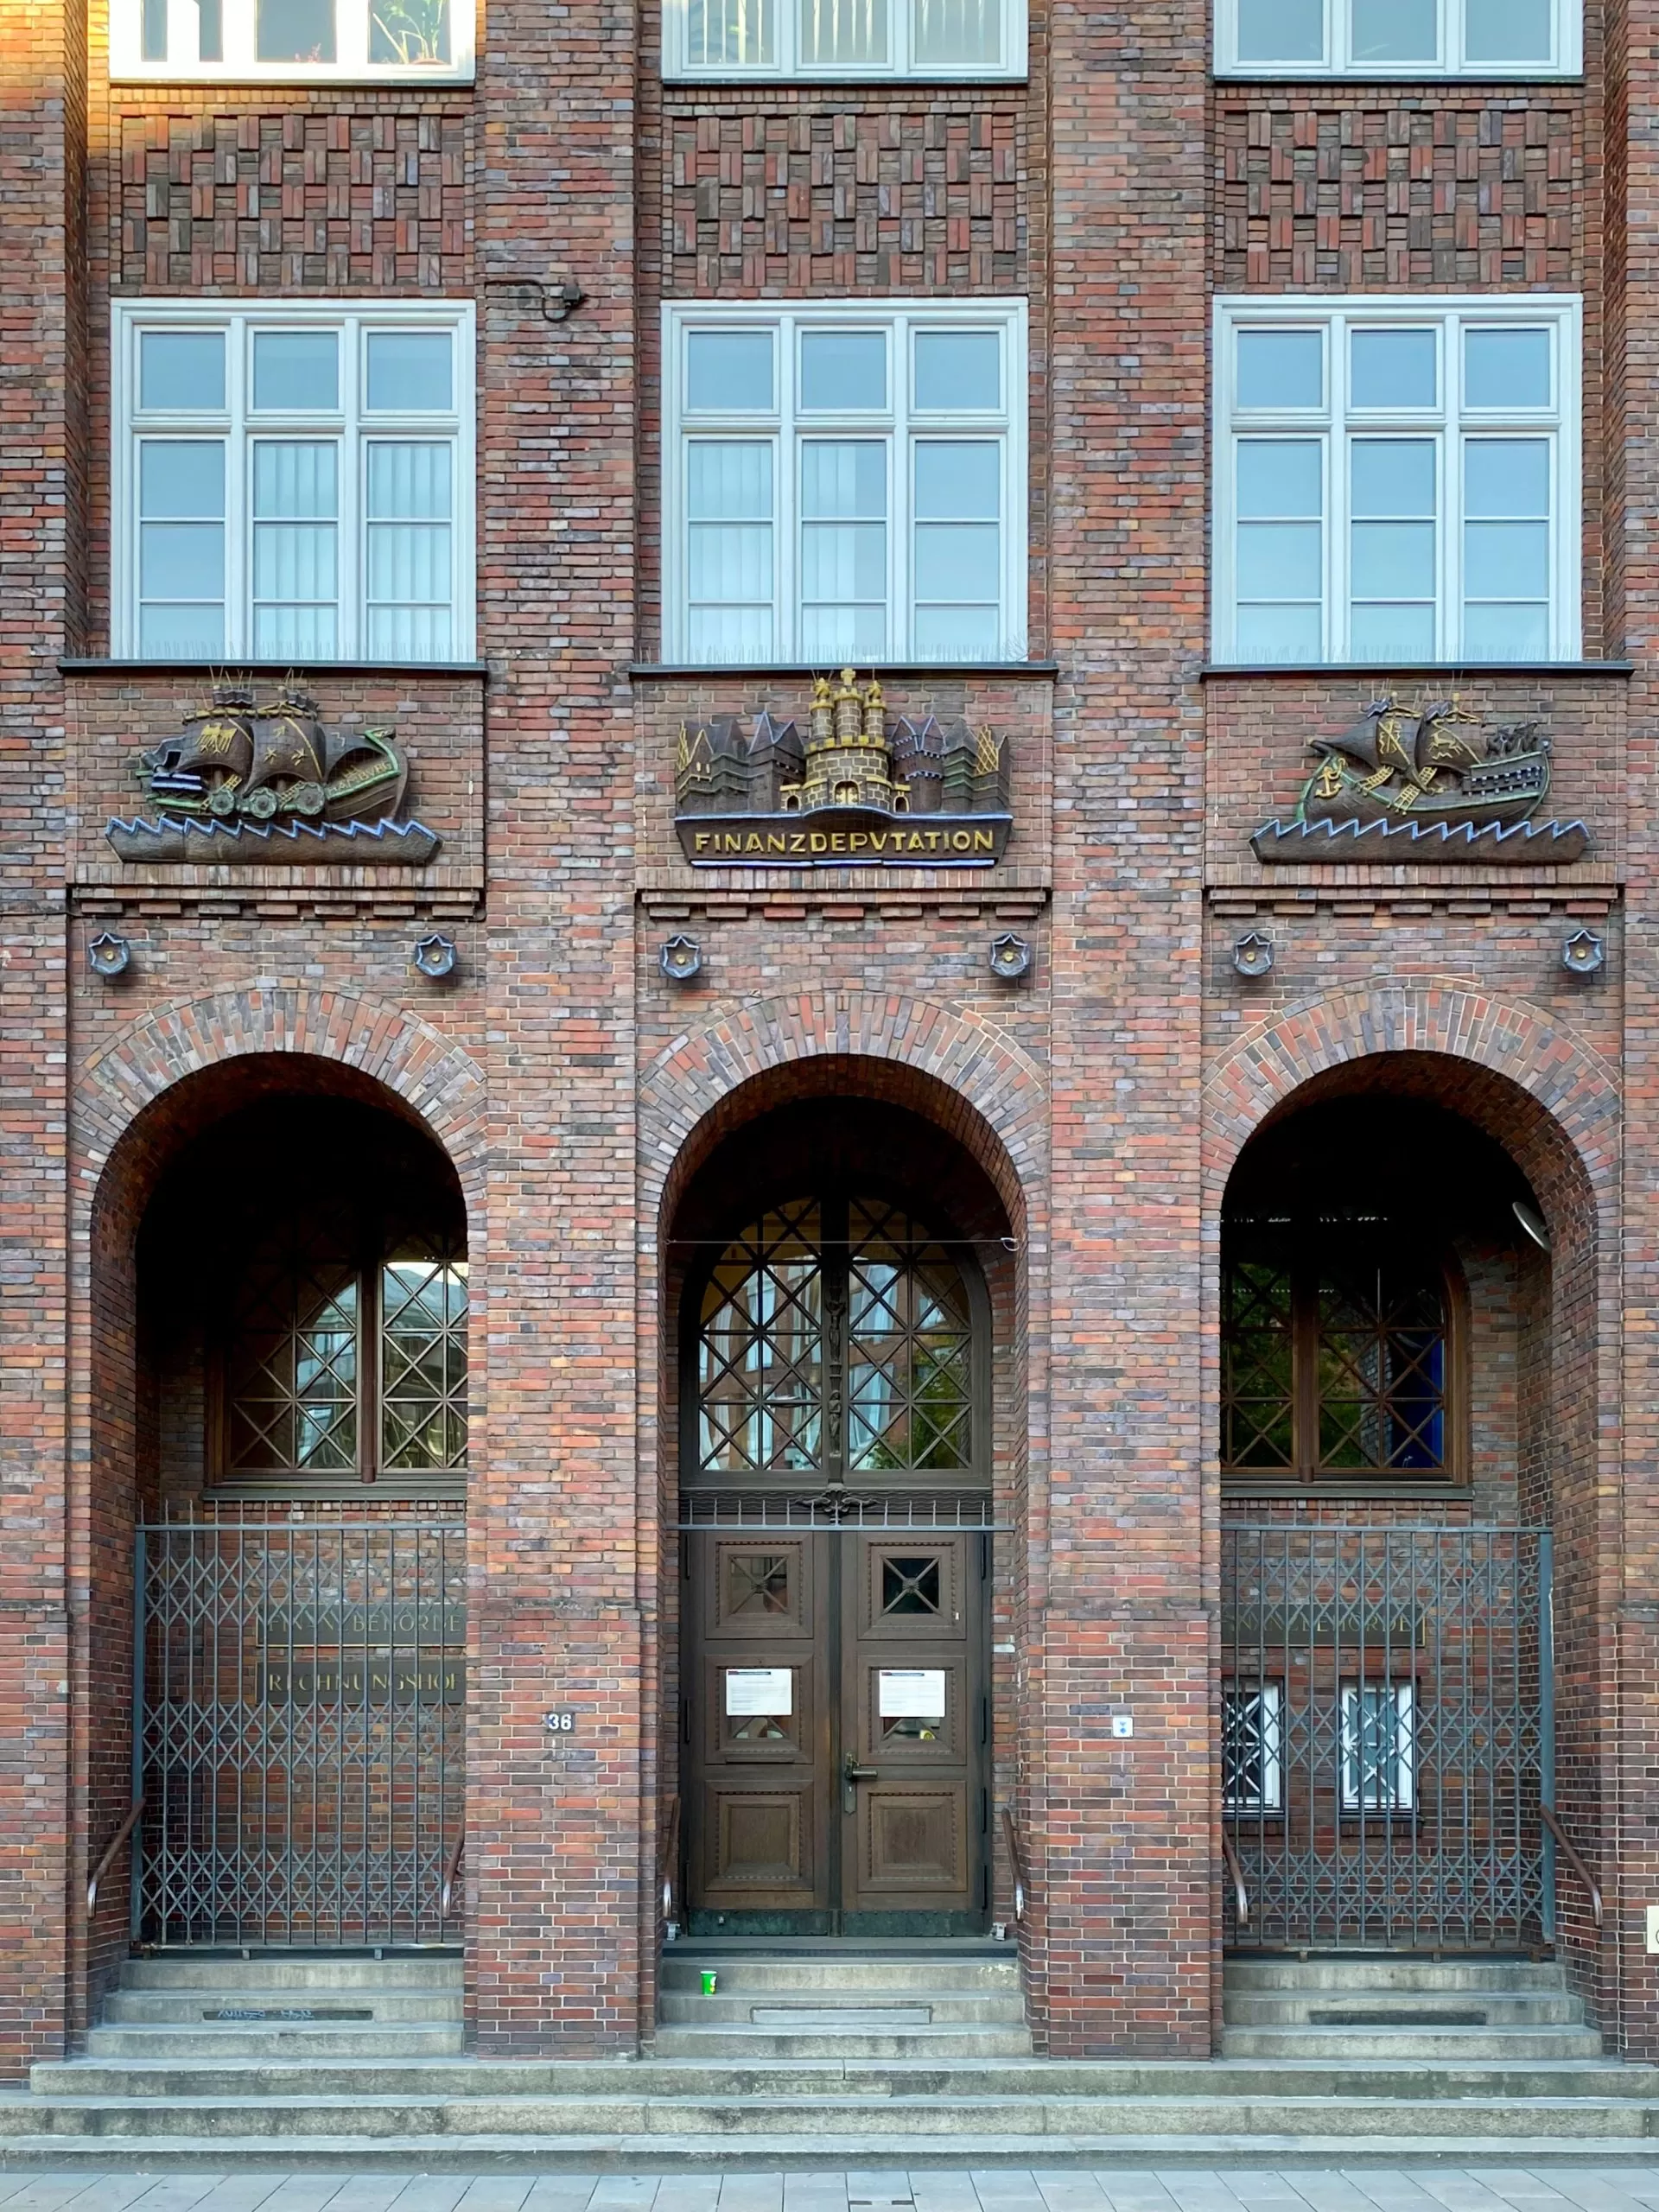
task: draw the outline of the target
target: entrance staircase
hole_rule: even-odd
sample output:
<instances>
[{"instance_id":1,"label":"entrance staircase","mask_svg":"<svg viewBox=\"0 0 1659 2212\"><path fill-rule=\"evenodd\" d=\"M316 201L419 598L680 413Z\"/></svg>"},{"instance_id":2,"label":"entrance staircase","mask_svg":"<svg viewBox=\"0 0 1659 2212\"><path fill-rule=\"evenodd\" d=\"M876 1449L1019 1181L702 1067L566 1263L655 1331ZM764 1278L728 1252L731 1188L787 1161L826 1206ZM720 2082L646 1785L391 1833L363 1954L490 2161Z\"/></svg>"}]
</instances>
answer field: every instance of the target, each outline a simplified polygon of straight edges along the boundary
<instances>
[{"instance_id":1,"label":"entrance staircase","mask_svg":"<svg viewBox=\"0 0 1659 2212\"><path fill-rule=\"evenodd\" d=\"M1307 2164L1652 2160L1659 2138L1659 2069L1605 2059L1555 1968L1522 1961L1242 1959L1228 1967L1220 2058L1052 2060L1033 2056L1020 2016L1013 1952L995 1945L686 1945L664 1959L663 2024L650 2057L474 2061L461 2052L461 1959L453 1950L373 1959L169 1956L132 1961L82 2057L35 2067L29 2088L0 2094L0 2167L226 2171L229 2166L512 2172L1211 2164L1231 2158Z\"/></svg>"}]
</instances>

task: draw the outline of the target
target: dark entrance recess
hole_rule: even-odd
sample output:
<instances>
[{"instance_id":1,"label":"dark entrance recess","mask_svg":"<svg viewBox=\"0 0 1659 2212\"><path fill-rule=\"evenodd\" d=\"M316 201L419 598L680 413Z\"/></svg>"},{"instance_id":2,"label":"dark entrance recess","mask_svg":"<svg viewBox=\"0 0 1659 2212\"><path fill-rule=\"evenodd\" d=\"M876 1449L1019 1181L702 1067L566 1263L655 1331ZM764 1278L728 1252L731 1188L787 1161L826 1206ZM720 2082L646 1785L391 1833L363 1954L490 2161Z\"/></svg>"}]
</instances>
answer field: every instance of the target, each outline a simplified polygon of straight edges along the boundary
<instances>
[{"instance_id":1,"label":"dark entrance recess","mask_svg":"<svg viewBox=\"0 0 1659 2212\"><path fill-rule=\"evenodd\" d=\"M990 1722L985 1660L993 1533L988 1479L988 1304L969 1239L943 1236L900 1200L829 1179L779 1199L730 1233L699 1241L684 1275L681 1547L683 1641L679 1756L686 1808L688 1920L693 1933L948 1936L982 1932L988 1916Z\"/></svg>"}]
</instances>

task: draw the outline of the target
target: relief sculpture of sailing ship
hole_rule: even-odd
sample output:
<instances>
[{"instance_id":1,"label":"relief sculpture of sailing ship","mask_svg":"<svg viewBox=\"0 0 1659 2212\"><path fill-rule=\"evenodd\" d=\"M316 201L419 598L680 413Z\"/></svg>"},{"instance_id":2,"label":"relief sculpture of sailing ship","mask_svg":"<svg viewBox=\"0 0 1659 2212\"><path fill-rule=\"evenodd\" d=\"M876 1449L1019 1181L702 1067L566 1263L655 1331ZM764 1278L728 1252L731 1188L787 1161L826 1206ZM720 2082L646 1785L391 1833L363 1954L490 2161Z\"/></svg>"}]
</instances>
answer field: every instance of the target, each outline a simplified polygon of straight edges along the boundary
<instances>
[{"instance_id":1,"label":"relief sculpture of sailing ship","mask_svg":"<svg viewBox=\"0 0 1659 2212\"><path fill-rule=\"evenodd\" d=\"M1419 860L1563 864L1583 857L1591 844L1586 823L1533 819L1551 787L1551 741L1539 722L1489 723L1452 698L1408 709L1389 696L1371 702L1359 720L1337 735L1317 735L1308 741L1319 763L1304 786L1294 820L1266 823L1252 837L1252 848L1262 861Z\"/></svg>"},{"instance_id":2,"label":"relief sculpture of sailing ship","mask_svg":"<svg viewBox=\"0 0 1659 2212\"><path fill-rule=\"evenodd\" d=\"M184 716L181 731L142 753L137 772L156 816L111 819L105 836L122 860L137 862L421 863L431 858L441 841L417 820L401 818L409 767L388 731L372 727L341 732L325 726L317 701L289 683L263 701L251 685L235 683L216 686L210 707Z\"/></svg>"}]
</instances>

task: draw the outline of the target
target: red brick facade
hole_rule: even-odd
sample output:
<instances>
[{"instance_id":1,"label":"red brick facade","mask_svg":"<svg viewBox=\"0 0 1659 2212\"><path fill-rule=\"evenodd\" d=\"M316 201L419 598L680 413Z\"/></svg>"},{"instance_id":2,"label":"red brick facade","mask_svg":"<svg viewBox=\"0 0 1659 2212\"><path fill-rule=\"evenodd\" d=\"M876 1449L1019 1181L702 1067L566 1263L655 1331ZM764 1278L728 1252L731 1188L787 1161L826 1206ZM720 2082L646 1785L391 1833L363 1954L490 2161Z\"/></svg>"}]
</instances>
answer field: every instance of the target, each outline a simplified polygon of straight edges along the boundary
<instances>
[{"instance_id":1,"label":"red brick facade","mask_svg":"<svg viewBox=\"0 0 1659 2212\"><path fill-rule=\"evenodd\" d=\"M482 19L476 87L111 86L103 16L44 0L6 13L0 199L0 1128L5 1546L0 1572L0 2076L73 2043L128 1941L119 1867L87 1925L86 1878L130 1796L131 1539L168 1447L149 1376L135 1247L157 1181L225 1114L297 1093L368 1103L429 1133L465 1194L471 1264L467 1952L469 2031L483 2054L626 2052L652 2036L660 1822L677 1785L677 1215L709 1162L781 1108L834 1100L910 1116L982 1222L995 1342L995 1785L1018 1819L1031 1879L1023 1956L1038 2046L1057 2055L1207 2055L1217 2018L1222 1929L1217 1564L1224 1516L1398 1516L1386 1498L1260 1499L1218 1478L1218 1255L1226 1178L1253 1132L1300 1103L1376 1093L1444 1105L1507 1152L1551 1224L1549 1268L1492 1245L1465 1254L1476 1364L1470 1490L1410 1506L1419 1519L1548 1521L1558 1556L1558 1803L1609 1900L1599 1938L1564 1878L1561 1947L1611 2042L1659 2057L1659 1962L1643 1955L1643 1908L1659 1898L1659 1001L1656 1001L1653 652L1659 577L1643 524L1659 496L1659 296L1648 29L1637 10L1590 10L1581 81L1217 84L1198 0L1033 12L1028 83L664 86L654 10L504 0ZM673 747L689 719L801 709L804 674L661 665L661 308L664 302L911 296L1029 298L1030 666L882 671L890 707L990 725L1013 743L1013 839L992 871L692 869L672 834ZM1396 674L1552 731L1555 813L1590 825L1589 856L1564 867L1261 864L1249 833L1296 804L1309 729L1334 728L1381 687L1370 672L1209 670L1210 303L1217 292L1577 292L1585 301L1583 664ZM476 302L479 664L307 670L331 725L395 724L439 855L426 868L124 866L102 832L133 801L132 759L200 698L213 671L111 662L111 301L338 296ZM414 938L442 929L459 950L446 982L411 969ZM990 974L989 940L1014 930L1034 951L1020 984ZM702 974L683 989L658 967L671 933L699 940ZM1599 976L1567 975L1561 940L1588 926L1606 942ZM126 937L132 964L112 983L87 968L99 931ZM1271 975L1242 980L1231 948L1250 929L1272 938ZM541 1716L575 1711L579 1748L550 1755Z\"/></svg>"}]
</instances>

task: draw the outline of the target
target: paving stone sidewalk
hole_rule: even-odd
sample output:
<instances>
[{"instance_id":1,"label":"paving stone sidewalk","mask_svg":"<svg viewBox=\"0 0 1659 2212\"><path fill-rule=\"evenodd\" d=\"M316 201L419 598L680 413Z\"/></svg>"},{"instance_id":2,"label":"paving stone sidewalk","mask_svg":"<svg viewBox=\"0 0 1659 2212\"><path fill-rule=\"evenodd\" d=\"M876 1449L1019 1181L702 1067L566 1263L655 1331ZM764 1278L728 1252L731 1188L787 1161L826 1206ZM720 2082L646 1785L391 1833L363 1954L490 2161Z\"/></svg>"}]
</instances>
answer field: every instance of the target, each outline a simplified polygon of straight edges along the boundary
<instances>
[{"instance_id":1,"label":"paving stone sidewalk","mask_svg":"<svg viewBox=\"0 0 1659 2212\"><path fill-rule=\"evenodd\" d=\"M1449 2166L1283 2171L1262 2165L1163 2170L1121 2166L1087 2171L829 2171L823 2172L533 2177L285 2172L279 2168L226 2173L60 2172L0 2175L0 2212L1659 2212L1659 2164L1603 2168L1588 2158L1582 2164L1540 2170Z\"/></svg>"}]
</instances>

